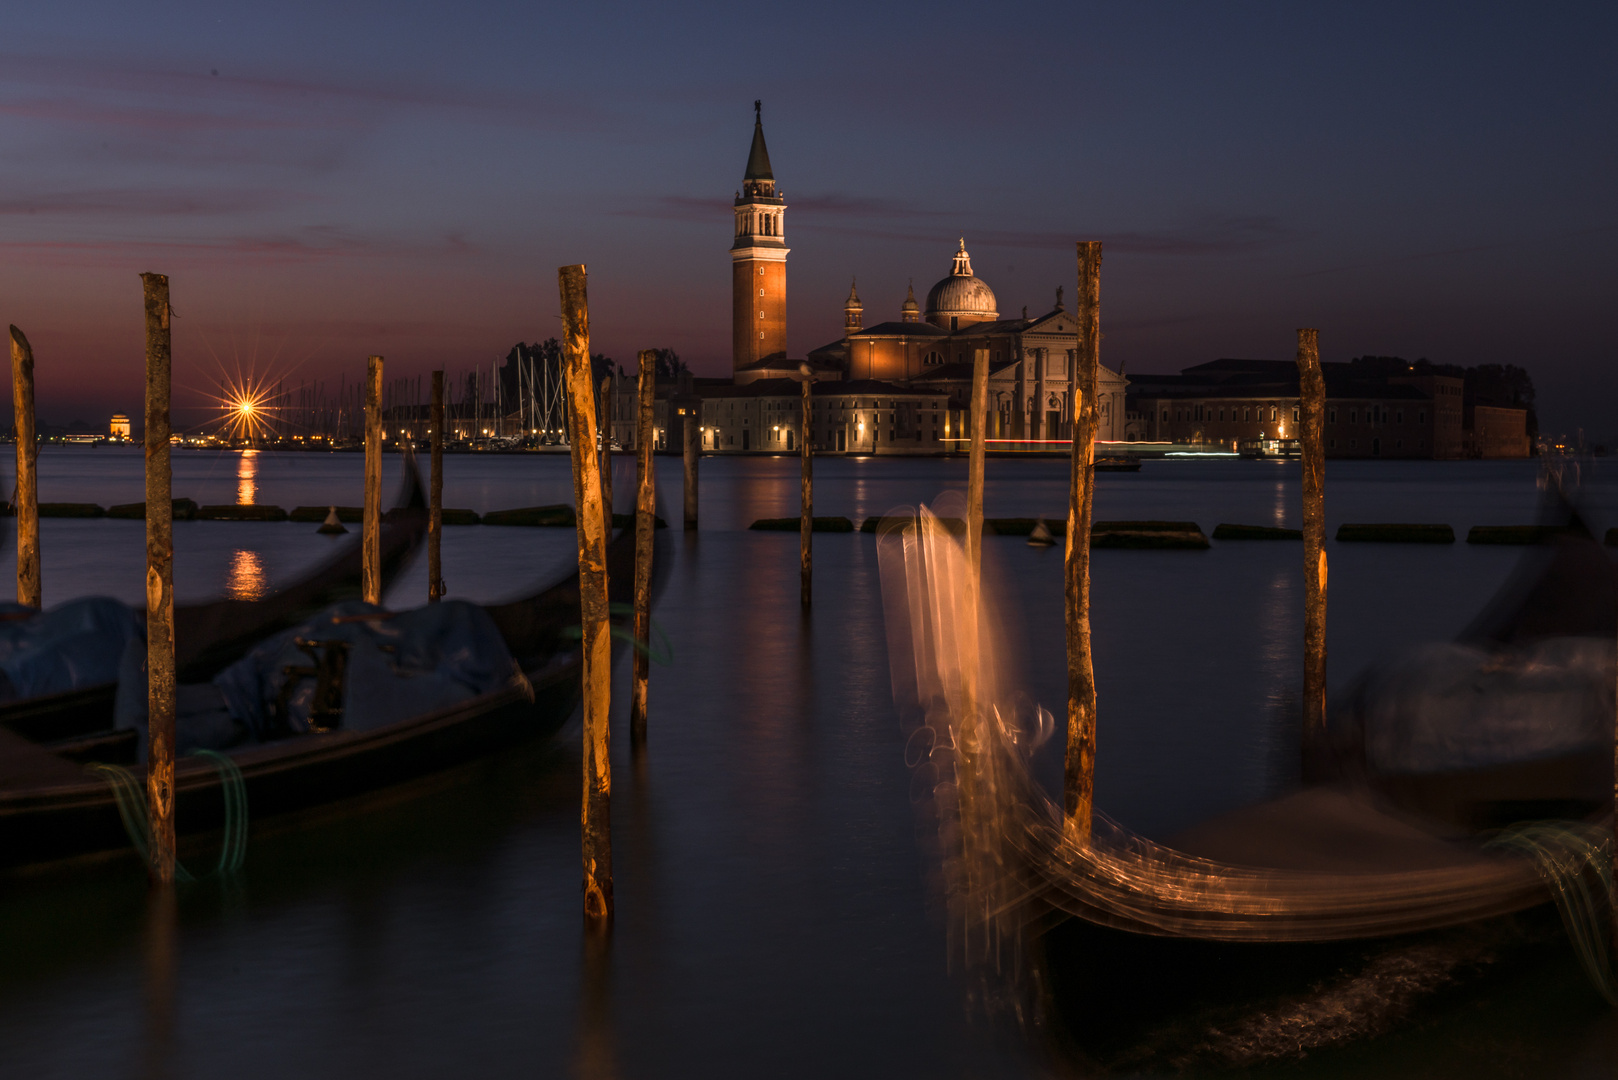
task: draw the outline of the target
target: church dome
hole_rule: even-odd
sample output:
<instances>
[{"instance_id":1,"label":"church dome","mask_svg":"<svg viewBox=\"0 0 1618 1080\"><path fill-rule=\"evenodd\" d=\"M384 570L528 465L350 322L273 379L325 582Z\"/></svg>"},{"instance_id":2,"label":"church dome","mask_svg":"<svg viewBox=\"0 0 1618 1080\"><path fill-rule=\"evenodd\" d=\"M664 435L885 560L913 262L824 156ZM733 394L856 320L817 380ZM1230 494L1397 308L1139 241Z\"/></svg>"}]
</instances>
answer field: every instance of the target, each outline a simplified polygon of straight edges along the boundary
<instances>
[{"instance_id":1,"label":"church dome","mask_svg":"<svg viewBox=\"0 0 1618 1080\"><path fill-rule=\"evenodd\" d=\"M953 330L961 325L998 319L997 301L992 289L981 279L973 275L963 238L954 259L954 264L951 274L935 284L928 294L926 309L926 319L938 326Z\"/></svg>"}]
</instances>

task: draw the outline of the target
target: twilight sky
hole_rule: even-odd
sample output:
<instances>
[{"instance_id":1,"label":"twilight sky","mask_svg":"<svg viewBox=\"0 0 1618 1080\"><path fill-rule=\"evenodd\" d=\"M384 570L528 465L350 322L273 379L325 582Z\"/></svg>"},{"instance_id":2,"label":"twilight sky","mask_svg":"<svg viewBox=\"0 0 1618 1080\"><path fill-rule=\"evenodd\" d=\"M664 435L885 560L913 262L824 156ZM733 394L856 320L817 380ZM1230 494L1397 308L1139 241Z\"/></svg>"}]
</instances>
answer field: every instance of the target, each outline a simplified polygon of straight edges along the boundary
<instances>
[{"instance_id":1,"label":"twilight sky","mask_svg":"<svg viewBox=\"0 0 1618 1080\"><path fill-rule=\"evenodd\" d=\"M787 199L789 350L797 356L838 336L850 275L858 274L868 324L896 316L910 278L920 294L946 272L959 234L1007 314L1048 310L1058 283L1072 296L1074 239L1103 239L1103 362L1163 372L1222 356L1290 358L1295 326L1319 326L1324 359L1374 353L1459 363L1517 362L1536 378L1544 429L1618 436L1618 199L1618 5L1517 3L757 4L311 3L212 3L10 5L0 24L0 317L27 331L37 353L40 412L48 422L138 411L143 367L139 271L168 272L174 301L177 405L193 404L224 368L310 381L358 378L373 351L399 376L487 363L516 343L558 333L556 267L588 263L594 346L632 367L637 348L673 346L703 375L729 372L731 198L746 162L754 98L761 98L774 171Z\"/></svg>"}]
</instances>

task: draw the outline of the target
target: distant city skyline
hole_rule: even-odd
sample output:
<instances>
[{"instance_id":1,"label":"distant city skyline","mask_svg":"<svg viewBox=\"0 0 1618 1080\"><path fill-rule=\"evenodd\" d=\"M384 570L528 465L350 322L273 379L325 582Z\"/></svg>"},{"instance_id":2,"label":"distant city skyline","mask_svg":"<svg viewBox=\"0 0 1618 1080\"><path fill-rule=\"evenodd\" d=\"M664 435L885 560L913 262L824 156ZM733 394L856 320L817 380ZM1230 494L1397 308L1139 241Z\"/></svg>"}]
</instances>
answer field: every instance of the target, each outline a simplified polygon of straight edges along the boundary
<instances>
[{"instance_id":1,"label":"distant city skyline","mask_svg":"<svg viewBox=\"0 0 1618 1080\"><path fill-rule=\"evenodd\" d=\"M175 305L176 406L198 405L223 371L352 383L375 351L398 377L488 363L516 344L557 334L556 266L582 261L590 267L593 346L631 368L637 348L671 347L705 376L730 371L732 197L742 180L755 100L761 98L775 172L789 206L793 274L786 302L788 354L796 357L839 336L850 277L857 275L869 322L896 318L910 280L921 289L947 272L960 235L1005 312L1047 310L1058 285L1072 291L1074 240L1102 239L1103 361L1131 372L1169 372L1220 357L1288 359L1296 326L1319 326L1326 360L1372 353L1455 364L1516 363L1534 376L1543 431L1618 435L1618 336L1611 314L1618 215L1611 205L1618 81L1610 55L1618 18L1608 5L1569 5L1547 12L1507 5L1158 6L1036 5L993 9L947 4L904 10L828 5L688 13L655 6L546 11L477 4L415 6L289 4L223 13L197 3L141 12L109 4L10 13L0 74L0 318L23 327L36 349L41 419L56 424L140 411L141 271L169 273Z\"/></svg>"}]
</instances>

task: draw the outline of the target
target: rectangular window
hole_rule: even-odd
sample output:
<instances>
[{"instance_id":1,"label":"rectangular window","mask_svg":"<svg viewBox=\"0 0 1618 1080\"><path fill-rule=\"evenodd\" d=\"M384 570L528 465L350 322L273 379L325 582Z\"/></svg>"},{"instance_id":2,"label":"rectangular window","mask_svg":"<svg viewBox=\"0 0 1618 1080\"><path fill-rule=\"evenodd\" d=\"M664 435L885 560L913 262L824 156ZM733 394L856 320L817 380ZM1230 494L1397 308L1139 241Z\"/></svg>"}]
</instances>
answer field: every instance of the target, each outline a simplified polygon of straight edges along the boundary
<instances>
[{"instance_id":1,"label":"rectangular window","mask_svg":"<svg viewBox=\"0 0 1618 1080\"><path fill-rule=\"evenodd\" d=\"M1332 423L1337 423L1337 411L1334 407L1333 409L1328 410L1328 421ZM1294 419L1297 420L1297 410L1295 409Z\"/></svg>"},{"instance_id":2,"label":"rectangular window","mask_svg":"<svg viewBox=\"0 0 1618 1080\"><path fill-rule=\"evenodd\" d=\"M1418 410L1418 423L1425 424L1425 410Z\"/></svg>"},{"instance_id":3,"label":"rectangular window","mask_svg":"<svg viewBox=\"0 0 1618 1080\"><path fill-rule=\"evenodd\" d=\"M1395 415L1396 422L1402 424L1404 421L1403 412L1402 410L1398 410Z\"/></svg>"},{"instance_id":4,"label":"rectangular window","mask_svg":"<svg viewBox=\"0 0 1618 1080\"><path fill-rule=\"evenodd\" d=\"M1351 424L1357 423L1358 417L1358 413L1357 409L1350 409L1348 415L1348 422Z\"/></svg>"}]
</instances>

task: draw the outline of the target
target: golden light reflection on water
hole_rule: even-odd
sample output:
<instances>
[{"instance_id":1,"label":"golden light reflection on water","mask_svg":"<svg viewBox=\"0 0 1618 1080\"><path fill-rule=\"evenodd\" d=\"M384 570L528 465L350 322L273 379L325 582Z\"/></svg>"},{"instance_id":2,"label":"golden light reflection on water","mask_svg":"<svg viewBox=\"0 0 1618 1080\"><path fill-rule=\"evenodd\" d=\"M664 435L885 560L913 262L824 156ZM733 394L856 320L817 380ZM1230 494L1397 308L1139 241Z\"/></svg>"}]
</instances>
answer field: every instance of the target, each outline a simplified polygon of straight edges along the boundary
<instances>
[{"instance_id":1,"label":"golden light reflection on water","mask_svg":"<svg viewBox=\"0 0 1618 1080\"><path fill-rule=\"evenodd\" d=\"M233 599L254 600L263 596L268 590L268 579L263 560L258 552L238 548L233 554L226 582L226 595Z\"/></svg>"},{"instance_id":2,"label":"golden light reflection on water","mask_svg":"<svg viewBox=\"0 0 1618 1080\"><path fill-rule=\"evenodd\" d=\"M255 503L257 490L256 479L258 467L256 450L246 450L241 452L238 461L238 482L237 505L251 505Z\"/></svg>"}]
</instances>

